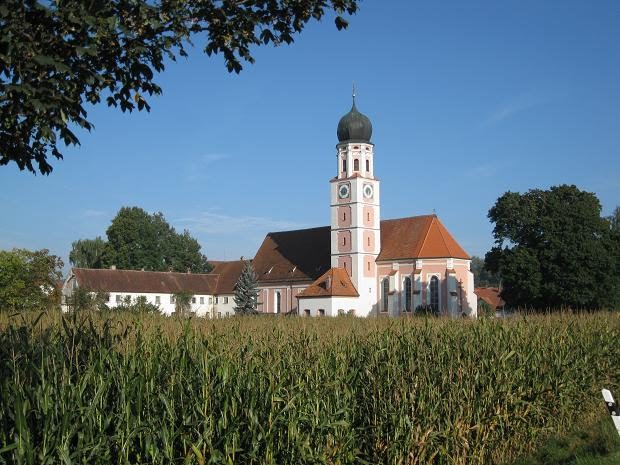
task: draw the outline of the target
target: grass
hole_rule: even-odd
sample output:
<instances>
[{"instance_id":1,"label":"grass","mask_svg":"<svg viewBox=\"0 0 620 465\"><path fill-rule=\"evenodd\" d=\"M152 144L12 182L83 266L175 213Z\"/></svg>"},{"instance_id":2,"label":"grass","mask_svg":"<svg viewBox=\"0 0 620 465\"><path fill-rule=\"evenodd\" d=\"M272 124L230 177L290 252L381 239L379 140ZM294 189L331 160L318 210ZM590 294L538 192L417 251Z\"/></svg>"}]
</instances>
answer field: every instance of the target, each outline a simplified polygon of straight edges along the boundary
<instances>
[{"instance_id":1,"label":"grass","mask_svg":"<svg viewBox=\"0 0 620 465\"><path fill-rule=\"evenodd\" d=\"M217 320L178 320L157 315L89 314L68 317L50 313L12 316L0 313L0 463L31 464L74 463L226 464L235 463L274 464L508 464L536 450L558 432L576 430L580 419L602 409L601 386L620 393L619 361L620 314L560 315L478 321L433 319L283 318L246 317ZM559 442L549 450L569 447Z\"/></svg>"},{"instance_id":2,"label":"grass","mask_svg":"<svg viewBox=\"0 0 620 465\"><path fill-rule=\"evenodd\" d=\"M552 435L537 451L516 461L513 465L615 465L620 464L620 438L612 421L605 408L601 408L594 420L584 422L572 431L562 434Z\"/></svg>"}]
</instances>

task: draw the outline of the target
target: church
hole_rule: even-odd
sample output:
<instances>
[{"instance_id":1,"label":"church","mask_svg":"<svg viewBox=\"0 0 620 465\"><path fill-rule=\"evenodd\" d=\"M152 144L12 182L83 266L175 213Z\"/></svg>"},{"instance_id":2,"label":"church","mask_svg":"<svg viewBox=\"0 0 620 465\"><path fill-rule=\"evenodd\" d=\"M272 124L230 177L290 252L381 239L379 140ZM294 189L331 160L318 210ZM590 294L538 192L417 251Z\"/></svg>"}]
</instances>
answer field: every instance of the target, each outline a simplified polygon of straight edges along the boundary
<instances>
[{"instance_id":1,"label":"church","mask_svg":"<svg viewBox=\"0 0 620 465\"><path fill-rule=\"evenodd\" d=\"M275 314L297 314L303 316L333 316L348 314L362 317L411 315L418 309L444 316L477 316L477 302L469 256L448 231L435 214L395 219L380 220L380 180L375 176L374 149L371 120L356 109L354 94L352 109L340 119L337 129L335 176L330 181L330 226L268 233L252 261L259 285L258 312ZM220 317L234 314L234 288L243 267L243 261L214 262L212 273L203 274L118 270L72 269L63 286L63 308L67 311L71 295L78 287L107 294L107 306L113 307L128 299L142 298L158 306L165 315L175 312L174 293L185 291L193 294L190 311L199 316Z\"/></svg>"},{"instance_id":2,"label":"church","mask_svg":"<svg viewBox=\"0 0 620 465\"><path fill-rule=\"evenodd\" d=\"M337 129L336 162L335 176L330 180L330 226L309 229L268 233L252 263L259 279L259 311L266 313L292 313L309 316L334 316L342 314L353 314L359 316L398 316L410 314L420 306L437 314L449 316L477 316L477 302L469 256L434 214L381 221L380 210L380 182L374 172L374 145L371 141L372 125L368 117L357 111L354 94L352 109L340 119Z\"/></svg>"}]
</instances>

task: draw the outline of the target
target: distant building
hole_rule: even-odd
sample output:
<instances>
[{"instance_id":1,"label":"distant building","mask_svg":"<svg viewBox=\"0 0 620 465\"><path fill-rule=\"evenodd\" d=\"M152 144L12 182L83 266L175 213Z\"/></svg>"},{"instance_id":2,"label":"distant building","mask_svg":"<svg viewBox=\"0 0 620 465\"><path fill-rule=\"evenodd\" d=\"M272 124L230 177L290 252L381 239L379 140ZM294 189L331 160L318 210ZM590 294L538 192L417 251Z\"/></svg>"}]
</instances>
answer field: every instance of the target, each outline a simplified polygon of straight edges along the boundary
<instances>
[{"instance_id":1,"label":"distant building","mask_svg":"<svg viewBox=\"0 0 620 465\"><path fill-rule=\"evenodd\" d=\"M265 313L289 313L313 316L333 316L344 313L362 316L376 315L397 316L411 314L417 307L426 306L445 316L477 316L477 299L468 255L434 214L398 219L380 220L380 180L375 176L374 145L370 142L372 127L370 120L356 109L354 95L352 109L338 122L335 175L330 181L330 225L316 228L268 233L252 261L259 283L258 311ZM125 295L145 295L150 302L158 299L164 313L169 314L175 310L169 296L180 290L190 291L196 295L191 309L199 315L221 316L233 313L232 295L242 266L242 262L218 262L212 273L203 275L74 269L65 284L64 293L69 294L73 285L110 292L112 305Z\"/></svg>"},{"instance_id":2,"label":"distant building","mask_svg":"<svg viewBox=\"0 0 620 465\"><path fill-rule=\"evenodd\" d=\"M63 310L67 311L71 296L76 288L82 288L91 292L100 292L107 296L107 305L112 309L129 297L133 301L142 296L150 303L158 305L164 314L169 315L175 312L175 303L174 294L180 292L189 292L193 294L191 301L190 311L199 316L220 317L234 314L234 288L243 266L243 260L228 262L219 262L210 274L202 274L105 269L93 269L73 268L64 283L62 291Z\"/></svg>"},{"instance_id":3,"label":"distant building","mask_svg":"<svg viewBox=\"0 0 620 465\"><path fill-rule=\"evenodd\" d=\"M486 302L493 310L499 311L503 310L505 306L505 302L500 296L500 292L499 288L493 287L478 287L474 289L479 300Z\"/></svg>"}]
</instances>

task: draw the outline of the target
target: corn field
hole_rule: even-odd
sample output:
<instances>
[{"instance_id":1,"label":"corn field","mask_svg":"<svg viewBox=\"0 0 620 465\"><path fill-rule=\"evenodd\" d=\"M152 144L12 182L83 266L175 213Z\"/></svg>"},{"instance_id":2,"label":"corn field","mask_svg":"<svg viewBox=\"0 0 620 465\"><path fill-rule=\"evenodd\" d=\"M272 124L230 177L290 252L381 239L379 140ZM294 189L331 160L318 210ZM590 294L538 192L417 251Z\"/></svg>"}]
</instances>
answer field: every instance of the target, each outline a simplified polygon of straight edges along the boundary
<instances>
[{"instance_id":1,"label":"corn field","mask_svg":"<svg viewBox=\"0 0 620 465\"><path fill-rule=\"evenodd\" d=\"M601 386L620 392L620 314L534 316L505 320L455 321L436 319L360 319L349 317L323 319L248 317L212 321L181 320L149 315L97 314L64 317L53 313L28 316L0 315L0 463L21 464L399 464L505 464L537 445L548 434L573 427L583 416L606 413L600 397Z\"/></svg>"}]
</instances>

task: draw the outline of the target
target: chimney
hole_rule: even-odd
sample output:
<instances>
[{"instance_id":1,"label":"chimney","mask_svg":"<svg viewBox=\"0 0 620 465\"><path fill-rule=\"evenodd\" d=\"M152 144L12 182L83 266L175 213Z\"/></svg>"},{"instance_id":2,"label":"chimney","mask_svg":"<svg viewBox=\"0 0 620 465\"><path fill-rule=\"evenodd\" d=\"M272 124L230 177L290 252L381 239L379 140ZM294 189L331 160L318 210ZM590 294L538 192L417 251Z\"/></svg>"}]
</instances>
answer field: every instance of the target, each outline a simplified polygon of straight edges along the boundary
<instances>
[{"instance_id":1,"label":"chimney","mask_svg":"<svg viewBox=\"0 0 620 465\"><path fill-rule=\"evenodd\" d=\"M110 268L112 270L116 270L116 265L111 265Z\"/></svg>"}]
</instances>

